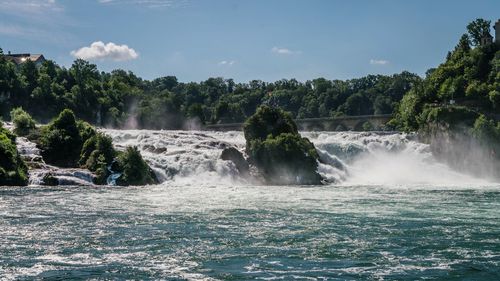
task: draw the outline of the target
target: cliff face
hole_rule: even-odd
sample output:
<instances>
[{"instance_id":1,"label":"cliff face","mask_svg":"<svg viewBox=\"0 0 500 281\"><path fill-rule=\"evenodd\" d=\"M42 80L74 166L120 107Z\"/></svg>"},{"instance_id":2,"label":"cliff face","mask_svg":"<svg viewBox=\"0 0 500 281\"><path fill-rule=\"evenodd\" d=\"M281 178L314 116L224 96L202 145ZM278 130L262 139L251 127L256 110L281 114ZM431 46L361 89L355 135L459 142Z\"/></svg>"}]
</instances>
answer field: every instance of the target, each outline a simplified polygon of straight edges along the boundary
<instances>
[{"instance_id":1,"label":"cliff face","mask_svg":"<svg viewBox=\"0 0 500 281\"><path fill-rule=\"evenodd\" d=\"M457 171L483 178L496 180L500 180L500 161L498 153L494 147L484 144L472 135L470 127L466 126L452 126L448 123L431 122L419 131L420 140L429 144L433 155L440 161L448 165Z\"/></svg>"}]
</instances>

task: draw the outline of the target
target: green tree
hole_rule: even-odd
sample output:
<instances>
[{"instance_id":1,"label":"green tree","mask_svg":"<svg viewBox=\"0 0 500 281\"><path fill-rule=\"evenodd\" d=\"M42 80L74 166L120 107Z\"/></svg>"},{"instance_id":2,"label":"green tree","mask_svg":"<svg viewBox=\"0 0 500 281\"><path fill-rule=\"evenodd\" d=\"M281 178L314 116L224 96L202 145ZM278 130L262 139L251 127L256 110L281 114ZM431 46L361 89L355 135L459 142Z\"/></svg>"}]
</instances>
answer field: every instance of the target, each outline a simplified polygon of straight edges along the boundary
<instances>
[{"instance_id":1,"label":"green tree","mask_svg":"<svg viewBox=\"0 0 500 281\"><path fill-rule=\"evenodd\" d=\"M481 43L481 39L485 37L486 36L491 36L490 33L490 29L491 21L485 20L481 18L478 18L467 25L467 30L472 40L472 43L476 46L480 45Z\"/></svg>"},{"instance_id":2,"label":"green tree","mask_svg":"<svg viewBox=\"0 0 500 281\"><path fill-rule=\"evenodd\" d=\"M10 114L11 118L12 121L15 127L14 130L15 133L20 136L24 136L28 135L31 131L35 129L35 122L31 116L21 108L20 107L12 110Z\"/></svg>"},{"instance_id":3,"label":"green tree","mask_svg":"<svg viewBox=\"0 0 500 281\"><path fill-rule=\"evenodd\" d=\"M78 163L83 144L90 137L95 134L95 131L89 126L77 123L74 113L70 109L66 109L61 112L57 118L53 120L50 124L42 128L40 142L42 150L42 155L45 161L48 163L63 167L78 167Z\"/></svg>"},{"instance_id":4,"label":"green tree","mask_svg":"<svg viewBox=\"0 0 500 281\"><path fill-rule=\"evenodd\" d=\"M136 146L132 147L128 147L124 152L119 155L118 160L119 165L121 169L122 175L118 180L116 184L123 185L139 185L152 184L157 182L155 178L154 174L142 157Z\"/></svg>"},{"instance_id":5,"label":"green tree","mask_svg":"<svg viewBox=\"0 0 500 281\"><path fill-rule=\"evenodd\" d=\"M22 186L27 185L28 181L28 169L24 162L21 158L17 150L15 142L15 137L2 127L0 122L0 186L12 186L10 185Z\"/></svg>"},{"instance_id":6,"label":"green tree","mask_svg":"<svg viewBox=\"0 0 500 281\"><path fill-rule=\"evenodd\" d=\"M290 114L280 109L267 106L262 106L257 109L256 113L246 120L243 130L244 130L244 135L247 142L247 148L250 141L257 140L262 141L269 137L275 137L283 133L298 134L298 129Z\"/></svg>"}]
</instances>

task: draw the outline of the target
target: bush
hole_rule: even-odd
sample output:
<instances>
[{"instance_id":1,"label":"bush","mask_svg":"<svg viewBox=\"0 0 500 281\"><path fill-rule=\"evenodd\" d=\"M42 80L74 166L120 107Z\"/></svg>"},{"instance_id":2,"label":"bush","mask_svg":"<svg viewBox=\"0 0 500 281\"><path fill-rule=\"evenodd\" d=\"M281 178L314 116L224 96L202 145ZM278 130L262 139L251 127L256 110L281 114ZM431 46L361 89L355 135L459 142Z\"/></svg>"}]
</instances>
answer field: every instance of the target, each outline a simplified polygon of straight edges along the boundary
<instances>
[{"instance_id":1,"label":"bush","mask_svg":"<svg viewBox=\"0 0 500 281\"><path fill-rule=\"evenodd\" d=\"M35 129L35 122L31 116L21 108L19 108L21 107L13 109L10 113L11 119L15 127L14 130L15 133L20 136L26 136L31 133L29 132Z\"/></svg>"},{"instance_id":2,"label":"bush","mask_svg":"<svg viewBox=\"0 0 500 281\"><path fill-rule=\"evenodd\" d=\"M478 117L478 114L472 110L466 107L460 106L443 106L435 107L427 106L420 115L417 119L419 123L420 128L424 128L431 124L441 123L452 129L457 128L461 128L465 126L469 127L473 125L474 120Z\"/></svg>"},{"instance_id":3,"label":"bush","mask_svg":"<svg viewBox=\"0 0 500 281\"><path fill-rule=\"evenodd\" d=\"M0 185L4 185L11 186L11 185L22 186L27 185L28 181L28 169L24 162L21 158L17 150L15 142L15 137L11 134L6 133L7 130L0 126Z\"/></svg>"},{"instance_id":4,"label":"bush","mask_svg":"<svg viewBox=\"0 0 500 281\"><path fill-rule=\"evenodd\" d=\"M314 146L307 138L302 138L298 132L296 125L292 120L291 115L279 109L263 106L258 109L256 113L245 122L244 131L247 145L246 148L250 163L256 166L266 181L271 184L321 184L321 176L317 173L318 163L318 155Z\"/></svg>"},{"instance_id":5,"label":"bush","mask_svg":"<svg viewBox=\"0 0 500 281\"><path fill-rule=\"evenodd\" d=\"M363 131L373 131L375 129L373 125L368 121L367 121L363 123L362 127Z\"/></svg>"},{"instance_id":6,"label":"bush","mask_svg":"<svg viewBox=\"0 0 500 281\"><path fill-rule=\"evenodd\" d=\"M87 168L92 171L96 171L99 166L99 159L102 155L102 161L106 164L111 164L117 153L116 152L113 146L111 137L108 136L102 133L98 133L86 140L81 151L80 158L80 165Z\"/></svg>"},{"instance_id":7,"label":"bush","mask_svg":"<svg viewBox=\"0 0 500 281\"><path fill-rule=\"evenodd\" d=\"M42 129L40 140L40 144L42 149L42 156L47 163L63 167L77 167L84 142L96 134L95 130L87 123L83 122L77 122L72 111L67 108L60 113L58 117L47 126Z\"/></svg>"},{"instance_id":8,"label":"bush","mask_svg":"<svg viewBox=\"0 0 500 281\"><path fill-rule=\"evenodd\" d=\"M299 134L298 133L297 127L292 118L291 114L287 113L280 109L267 106L262 106L257 109L256 113L246 120L244 127L244 135L247 142L247 148L251 140L259 140L264 141L268 136L275 137L283 133Z\"/></svg>"},{"instance_id":9,"label":"bush","mask_svg":"<svg viewBox=\"0 0 500 281\"><path fill-rule=\"evenodd\" d=\"M81 166L88 169L96 174L95 184L106 184L107 177L111 174L110 173L107 167L113 162L117 154L113 146L111 137L108 136L102 133L98 133L88 139L87 139L83 146L81 153L79 162Z\"/></svg>"},{"instance_id":10,"label":"bush","mask_svg":"<svg viewBox=\"0 0 500 281\"><path fill-rule=\"evenodd\" d=\"M472 135L482 143L487 144L494 144L499 145L500 135L500 123L496 124L493 120L488 120L485 115L480 115L475 121L472 130Z\"/></svg>"},{"instance_id":11,"label":"bush","mask_svg":"<svg viewBox=\"0 0 500 281\"><path fill-rule=\"evenodd\" d=\"M126 186L129 185L142 185L158 183L157 182L155 175L146 162L145 162L137 148L138 147L127 147L126 151L122 153L118 156L118 165L122 176L117 180L117 184Z\"/></svg>"}]
</instances>

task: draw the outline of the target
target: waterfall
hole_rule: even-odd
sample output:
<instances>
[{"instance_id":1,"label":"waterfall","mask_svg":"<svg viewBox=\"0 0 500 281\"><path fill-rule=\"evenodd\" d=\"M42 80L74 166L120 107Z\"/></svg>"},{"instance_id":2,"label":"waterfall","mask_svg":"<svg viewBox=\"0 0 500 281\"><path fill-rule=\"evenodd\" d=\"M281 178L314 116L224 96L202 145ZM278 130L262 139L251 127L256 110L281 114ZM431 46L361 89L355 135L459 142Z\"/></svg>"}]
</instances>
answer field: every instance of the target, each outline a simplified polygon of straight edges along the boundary
<instances>
[{"instance_id":1,"label":"waterfall","mask_svg":"<svg viewBox=\"0 0 500 281\"><path fill-rule=\"evenodd\" d=\"M20 155L27 164L29 168L29 185L44 185L44 179L48 176L56 180L59 185L92 185L94 176L92 173L85 169L71 168L61 168L49 165L43 161L40 150L36 146L36 144L23 137L16 137L16 145Z\"/></svg>"},{"instance_id":2,"label":"waterfall","mask_svg":"<svg viewBox=\"0 0 500 281\"><path fill-rule=\"evenodd\" d=\"M321 160L318 171L330 184L380 185L385 183L400 184L448 184L481 183L485 181L456 172L433 157L428 145L418 142L415 134L368 132L303 132L302 135L308 138L315 144ZM188 131L118 130L102 130L112 137L117 150L122 150L127 146L137 146L146 160L151 166L161 181L172 184L205 185L231 185L246 184L246 180L238 176L238 172L232 162L221 160L220 156L223 149L232 146L244 152L245 140L242 132Z\"/></svg>"}]
</instances>

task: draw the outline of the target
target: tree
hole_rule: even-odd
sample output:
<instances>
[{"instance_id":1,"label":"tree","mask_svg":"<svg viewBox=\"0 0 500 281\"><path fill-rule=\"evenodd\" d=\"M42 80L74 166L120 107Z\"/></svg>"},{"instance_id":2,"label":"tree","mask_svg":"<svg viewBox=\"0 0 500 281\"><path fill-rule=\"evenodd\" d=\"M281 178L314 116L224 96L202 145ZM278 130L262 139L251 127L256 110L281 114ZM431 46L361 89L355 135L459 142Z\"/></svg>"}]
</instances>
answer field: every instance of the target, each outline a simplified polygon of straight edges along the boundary
<instances>
[{"instance_id":1,"label":"tree","mask_svg":"<svg viewBox=\"0 0 500 281\"><path fill-rule=\"evenodd\" d=\"M28 171L27 167L24 162L21 158L17 150L15 142L15 137L7 130L3 128L0 121L0 186L11 185L27 185L28 181Z\"/></svg>"},{"instance_id":2,"label":"tree","mask_svg":"<svg viewBox=\"0 0 500 281\"><path fill-rule=\"evenodd\" d=\"M30 132L31 131L35 129L35 122L31 116L21 108L16 108L11 111L10 116L11 114L11 119L15 127L14 131L17 135L21 136L25 136L29 134Z\"/></svg>"},{"instance_id":3,"label":"tree","mask_svg":"<svg viewBox=\"0 0 500 281\"><path fill-rule=\"evenodd\" d=\"M122 173L121 177L117 180L117 184L122 185L139 185L152 184L157 182L157 181L153 172L144 160L141 155L136 146L132 147L127 147L126 151L119 155L118 160L119 166Z\"/></svg>"},{"instance_id":4,"label":"tree","mask_svg":"<svg viewBox=\"0 0 500 281\"><path fill-rule=\"evenodd\" d=\"M470 39L468 35L467 34L463 34L459 41L459 42L455 48L455 52L460 52L465 53L469 51L470 51L471 47L470 46Z\"/></svg>"},{"instance_id":5,"label":"tree","mask_svg":"<svg viewBox=\"0 0 500 281\"><path fill-rule=\"evenodd\" d=\"M78 167L78 161L79 161L83 143L96 132L91 128L77 124L74 114L71 110L65 109L51 123L42 129L40 141L43 159L48 163L64 167Z\"/></svg>"},{"instance_id":6,"label":"tree","mask_svg":"<svg viewBox=\"0 0 500 281\"><path fill-rule=\"evenodd\" d=\"M246 120L243 128L248 147L249 142L253 140L258 140L262 141L270 136L275 137L283 133L298 134L298 129L290 114L285 112L280 109L266 106L262 106L257 109L256 113Z\"/></svg>"},{"instance_id":7,"label":"tree","mask_svg":"<svg viewBox=\"0 0 500 281\"><path fill-rule=\"evenodd\" d=\"M472 40L473 45L477 46L481 44L481 39L485 37L486 36L491 36L490 33L490 29L491 21L488 21L481 18L479 18L467 24L467 30Z\"/></svg>"}]
</instances>

